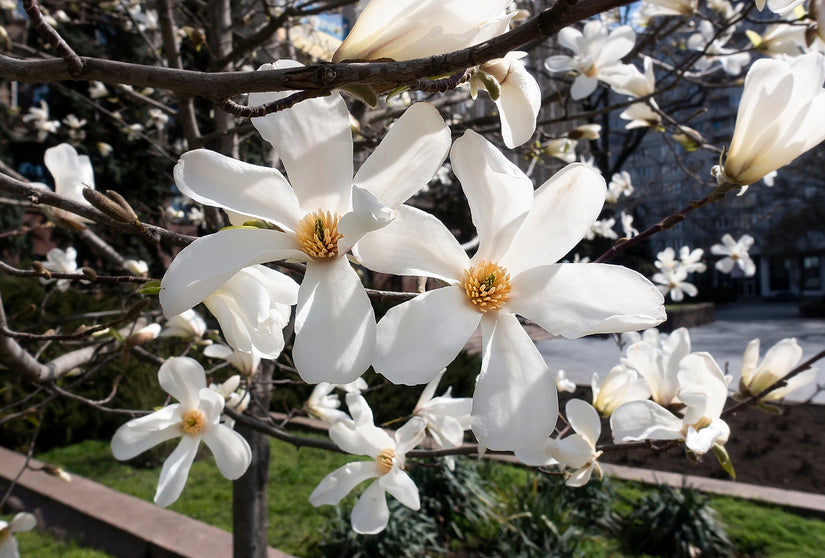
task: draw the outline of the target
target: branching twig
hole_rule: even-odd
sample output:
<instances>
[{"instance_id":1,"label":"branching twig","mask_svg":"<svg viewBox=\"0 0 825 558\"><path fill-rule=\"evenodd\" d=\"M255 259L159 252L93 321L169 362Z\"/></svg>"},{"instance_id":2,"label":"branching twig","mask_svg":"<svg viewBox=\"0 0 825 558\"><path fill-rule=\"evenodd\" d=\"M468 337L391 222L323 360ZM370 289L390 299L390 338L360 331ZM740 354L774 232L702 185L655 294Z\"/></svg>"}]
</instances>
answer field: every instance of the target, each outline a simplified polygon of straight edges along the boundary
<instances>
[{"instance_id":1,"label":"branching twig","mask_svg":"<svg viewBox=\"0 0 825 558\"><path fill-rule=\"evenodd\" d=\"M38 3L34 0L23 0L22 4L37 31L55 50L61 58L65 61L69 74L73 77L77 77L83 72L84 64L82 60L57 32L45 19L39 8Z\"/></svg>"}]
</instances>

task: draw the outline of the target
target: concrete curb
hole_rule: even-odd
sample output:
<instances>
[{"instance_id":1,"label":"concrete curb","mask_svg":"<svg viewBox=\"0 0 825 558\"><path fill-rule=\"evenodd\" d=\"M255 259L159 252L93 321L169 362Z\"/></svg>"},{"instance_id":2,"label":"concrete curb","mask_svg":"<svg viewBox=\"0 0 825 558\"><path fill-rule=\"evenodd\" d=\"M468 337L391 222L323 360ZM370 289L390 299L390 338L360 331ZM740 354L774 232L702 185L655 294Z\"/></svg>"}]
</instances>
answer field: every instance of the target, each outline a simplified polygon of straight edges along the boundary
<instances>
[{"instance_id":1,"label":"concrete curb","mask_svg":"<svg viewBox=\"0 0 825 558\"><path fill-rule=\"evenodd\" d=\"M38 470L43 464L31 459L28 467L19 478L12 495L21 501L26 510L36 513L41 528L78 540L80 544L102 550L123 558L232 558L232 535L228 532L131 496L126 495L79 476L72 474L72 482L67 482ZM4 490L25 466L25 456L0 446L0 486ZM292 558L288 554L269 548L267 558Z\"/></svg>"}]
</instances>

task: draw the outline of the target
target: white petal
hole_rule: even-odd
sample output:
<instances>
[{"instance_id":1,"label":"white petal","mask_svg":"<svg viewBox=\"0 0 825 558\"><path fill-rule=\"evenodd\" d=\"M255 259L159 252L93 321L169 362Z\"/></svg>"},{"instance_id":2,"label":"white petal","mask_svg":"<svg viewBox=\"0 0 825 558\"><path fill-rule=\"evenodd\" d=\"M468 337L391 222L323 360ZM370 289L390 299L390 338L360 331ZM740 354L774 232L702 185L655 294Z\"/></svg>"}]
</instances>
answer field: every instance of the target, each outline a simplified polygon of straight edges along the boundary
<instances>
[{"instance_id":1,"label":"white petal","mask_svg":"<svg viewBox=\"0 0 825 558\"><path fill-rule=\"evenodd\" d=\"M291 258L306 258L305 254L299 249L293 237L273 230L253 229L227 229L198 239L181 251L172 262L161 282L160 301L166 315L171 316L178 314L200 303L244 267L261 263Z\"/></svg>"},{"instance_id":2,"label":"white petal","mask_svg":"<svg viewBox=\"0 0 825 558\"><path fill-rule=\"evenodd\" d=\"M359 277L346 258L340 257L327 262L308 261L306 273L300 288L296 311L293 356L297 370L305 382L312 383L323 381L339 384L349 383L360 377L370 365L374 357L376 328L374 313L369 299Z\"/></svg>"},{"instance_id":3,"label":"white petal","mask_svg":"<svg viewBox=\"0 0 825 558\"><path fill-rule=\"evenodd\" d=\"M389 207L396 208L417 192L430 181L446 158L451 144L450 131L437 109L428 103L415 103L397 120L376 149L360 168L355 177L354 184L371 192L380 202Z\"/></svg>"},{"instance_id":4,"label":"white petal","mask_svg":"<svg viewBox=\"0 0 825 558\"><path fill-rule=\"evenodd\" d=\"M402 427L397 430L395 436L397 444L395 450L397 454L404 454L413 449L422 442L426 435L425 430L427 423L422 417L413 417L406 423Z\"/></svg>"},{"instance_id":5,"label":"white petal","mask_svg":"<svg viewBox=\"0 0 825 558\"><path fill-rule=\"evenodd\" d=\"M44 163L54 179L56 193L88 205L82 195L82 190L84 186L94 189L95 185L90 160L85 156L79 156L76 150L69 144L63 143L54 147L47 149L44 155Z\"/></svg>"},{"instance_id":6,"label":"white petal","mask_svg":"<svg viewBox=\"0 0 825 558\"><path fill-rule=\"evenodd\" d=\"M9 529L12 533L29 531L33 529L37 526L37 521L36 516L31 513L25 512L19 512L14 517L9 525Z\"/></svg>"},{"instance_id":7,"label":"white petal","mask_svg":"<svg viewBox=\"0 0 825 558\"><path fill-rule=\"evenodd\" d=\"M407 507L413 510L418 510L420 507L419 493L417 487L408 474L394 467L387 474L380 477L376 484L380 484L381 487L388 492L400 502Z\"/></svg>"},{"instance_id":8,"label":"white petal","mask_svg":"<svg viewBox=\"0 0 825 558\"><path fill-rule=\"evenodd\" d=\"M436 278L452 283L457 282L462 276L464 271L469 265L469 258L451 232L435 217L418 209L403 205L397 209L396 220L380 230L364 236L353 251L361 264L375 271L398 275L422 275Z\"/></svg>"},{"instance_id":9,"label":"white petal","mask_svg":"<svg viewBox=\"0 0 825 558\"><path fill-rule=\"evenodd\" d=\"M293 189L282 175L275 169L246 163L206 149L199 149L183 154L174 169L174 176L177 187L182 193L203 204L225 208L245 215L267 220L292 229L303 216Z\"/></svg>"},{"instance_id":10,"label":"white petal","mask_svg":"<svg viewBox=\"0 0 825 558\"><path fill-rule=\"evenodd\" d=\"M575 69L574 60L570 57L566 55L555 55L547 58L544 63L545 67L548 72L554 72L567 71ZM561 31L558 36L561 37Z\"/></svg>"},{"instance_id":11,"label":"white petal","mask_svg":"<svg viewBox=\"0 0 825 558\"><path fill-rule=\"evenodd\" d=\"M558 462L552 455L556 443L555 439L549 438L540 444L529 448L524 448L515 450L515 457L521 462L529 466L540 467L544 467L557 464Z\"/></svg>"},{"instance_id":12,"label":"white petal","mask_svg":"<svg viewBox=\"0 0 825 558\"><path fill-rule=\"evenodd\" d=\"M760 341L758 338L750 341L745 350L742 363L740 378L743 384L748 385L751 383L755 371L756 371L759 358L760 346Z\"/></svg>"},{"instance_id":13,"label":"white petal","mask_svg":"<svg viewBox=\"0 0 825 558\"><path fill-rule=\"evenodd\" d=\"M594 448L601 433L601 421L599 415L592 406L581 400L576 399L572 399L565 405L566 418L576 433L578 434Z\"/></svg>"},{"instance_id":14,"label":"white petal","mask_svg":"<svg viewBox=\"0 0 825 558\"><path fill-rule=\"evenodd\" d=\"M216 424L204 434L203 439L214 455L217 468L224 477L230 480L234 480L242 476L247 470L251 462L252 455L250 447L242 435L222 424Z\"/></svg>"},{"instance_id":15,"label":"white petal","mask_svg":"<svg viewBox=\"0 0 825 558\"><path fill-rule=\"evenodd\" d=\"M482 323L483 360L473 399L472 430L485 447L496 450L517 449L535 446L545 440L555 428L558 412L558 401L554 378L537 348L514 315L498 311L497 316L485 316Z\"/></svg>"},{"instance_id":16,"label":"white petal","mask_svg":"<svg viewBox=\"0 0 825 558\"><path fill-rule=\"evenodd\" d=\"M570 95L573 100L580 100L585 98L594 92L598 84L597 78L593 77L589 77L583 74L581 74L575 78L570 90Z\"/></svg>"},{"instance_id":17,"label":"white petal","mask_svg":"<svg viewBox=\"0 0 825 558\"><path fill-rule=\"evenodd\" d=\"M469 129L462 137L455 141L450 156L453 170L461 183L469 204L473 221L478 233L480 244L474 260L498 261L508 248L518 227L532 204L533 198L533 188L532 181L487 140Z\"/></svg>"},{"instance_id":18,"label":"white petal","mask_svg":"<svg viewBox=\"0 0 825 558\"><path fill-rule=\"evenodd\" d=\"M390 309L380 321L378 327L374 368L394 383L414 385L428 382L455 358L477 327L481 319L481 314L469 306L463 288L459 286L448 286L423 293L411 300Z\"/></svg>"},{"instance_id":19,"label":"white petal","mask_svg":"<svg viewBox=\"0 0 825 558\"><path fill-rule=\"evenodd\" d=\"M172 357L165 361L160 368L158 374L159 383L162 389L179 401L184 409L197 408L199 401L199 392L202 388L206 388L206 380L204 368L196 361L188 357Z\"/></svg>"},{"instance_id":20,"label":"white petal","mask_svg":"<svg viewBox=\"0 0 825 558\"><path fill-rule=\"evenodd\" d=\"M510 71L506 79L501 85L501 96L496 104L500 114L502 130L502 137L506 146L511 149L521 145L528 141L535 131L537 118L541 105L541 91L537 82L521 63L515 61L510 64Z\"/></svg>"},{"instance_id":21,"label":"white petal","mask_svg":"<svg viewBox=\"0 0 825 558\"><path fill-rule=\"evenodd\" d=\"M550 333L570 338L575 338L595 333L634 331L653 327L666 319L661 293L647 280L636 272L620 266L587 263L589 264L558 264L532 268L512 278L511 298L506 309L534 321Z\"/></svg>"},{"instance_id":22,"label":"white petal","mask_svg":"<svg viewBox=\"0 0 825 558\"><path fill-rule=\"evenodd\" d=\"M179 419L176 411L180 405L174 404L165 407L149 415L132 420L120 426L112 438L111 445L113 456L120 461L130 459L163 442L181 435L181 431L179 427Z\"/></svg>"},{"instance_id":23,"label":"white petal","mask_svg":"<svg viewBox=\"0 0 825 558\"><path fill-rule=\"evenodd\" d=\"M188 476L191 465L196 455L200 440L200 436L191 436L185 435L171 455L167 458L162 468L154 500L159 507L167 507L176 501L182 492Z\"/></svg>"},{"instance_id":24,"label":"white petal","mask_svg":"<svg viewBox=\"0 0 825 558\"><path fill-rule=\"evenodd\" d=\"M575 163L565 167L548 180L537 190L529 212L517 232L506 255L500 262L513 276L528 268L538 265L555 263L581 241L601 211L606 193L605 181L597 171L587 165Z\"/></svg>"},{"instance_id":25,"label":"white petal","mask_svg":"<svg viewBox=\"0 0 825 558\"><path fill-rule=\"evenodd\" d=\"M762 399L762 401L774 401L784 398L787 394L808 384L816 380L818 373L818 369L812 368L798 374L786 382L785 386L775 390Z\"/></svg>"},{"instance_id":26,"label":"white petal","mask_svg":"<svg viewBox=\"0 0 825 558\"><path fill-rule=\"evenodd\" d=\"M618 444L650 439L655 440L663 440L682 439L682 420L677 417L659 405L649 400L635 401L622 404L611 414L610 423L614 441Z\"/></svg>"},{"instance_id":27,"label":"white petal","mask_svg":"<svg viewBox=\"0 0 825 558\"><path fill-rule=\"evenodd\" d=\"M353 508L351 516L352 527L354 531L360 534L375 534L381 531L386 527L389 517L389 512L386 500L385 492L378 482L373 482L362 494Z\"/></svg>"},{"instance_id":28,"label":"white petal","mask_svg":"<svg viewBox=\"0 0 825 558\"><path fill-rule=\"evenodd\" d=\"M552 454L559 462L572 469L578 469L586 464L591 458L593 454L593 448L589 442L584 439L581 435L576 434L557 441L553 449Z\"/></svg>"},{"instance_id":29,"label":"white petal","mask_svg":"<svg viewBox=\"0 0 825 558\"><path fill-rule=\"evenodd\" d=\"M347 464L339 468L325 477L309 496L309 502L314 506L327 505L335 505L348 494L356 486L365 480L381 476L375 461L361 461Z\"/></svg>"},{"instance_id":30,"label":"white petal","mask_svg":"<svg viewBox=\"0 0 825 558\"><path fill-rule=\"evenodd\" d=\"M282 161L290 181L305 212L323 209L343 215L349 210L353 170L353 147L349 112L343 99L339 93L333 91L332 95L301 101L289 109L250 119L263 137L272 144ZM296 91L250 93L249 105L254 106L285 98ZM264 64L260 70L301 66L296 61L282 60L273 65Z\"/></svg>"},{"instance_id":31,"label":"white petal","mask_svg":"<svg viewBox=\"0 0 825 558\"><path fill-rule=\"evenodd\" d=\"M343 215L338 224L338 231L343 237L338 243L339 253L345 253L367 233L378 230L385 227L395 219L396 212L380 203L370 192L356 186L352 188L353 200L353 211Z\"/></svg>"}]
</instances>

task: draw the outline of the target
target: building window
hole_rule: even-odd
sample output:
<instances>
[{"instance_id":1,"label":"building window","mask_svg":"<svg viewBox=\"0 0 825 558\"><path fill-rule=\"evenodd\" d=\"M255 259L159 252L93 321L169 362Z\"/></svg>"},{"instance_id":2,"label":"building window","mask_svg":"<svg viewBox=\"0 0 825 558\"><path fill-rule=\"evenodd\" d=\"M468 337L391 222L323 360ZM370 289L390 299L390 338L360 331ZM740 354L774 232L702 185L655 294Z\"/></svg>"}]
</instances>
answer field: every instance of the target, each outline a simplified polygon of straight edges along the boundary
<instances>
[{"instance_id":1,"label":"building window","mask_svg":"<svg viewBox=\"0 0 825 558\"><path fill-rule=\"evenodd\" d=\"M770 262L769 273L770 289L773 291L786 291L790 289L790 272L789 274L790 261L785 259L772 258Z\"/></svg>"},{"instance_id":2,"label":"building window","mask_svg":"<svg viewBox=\"0 0 825 558\"><path fill-rule=\"evenodd\" d=\"M820 269L820 258L817 256L808 256L803 258L802 264L803 270L803 291L817 291L821 289L822 285Z\"/></svg>"}]
</instances>

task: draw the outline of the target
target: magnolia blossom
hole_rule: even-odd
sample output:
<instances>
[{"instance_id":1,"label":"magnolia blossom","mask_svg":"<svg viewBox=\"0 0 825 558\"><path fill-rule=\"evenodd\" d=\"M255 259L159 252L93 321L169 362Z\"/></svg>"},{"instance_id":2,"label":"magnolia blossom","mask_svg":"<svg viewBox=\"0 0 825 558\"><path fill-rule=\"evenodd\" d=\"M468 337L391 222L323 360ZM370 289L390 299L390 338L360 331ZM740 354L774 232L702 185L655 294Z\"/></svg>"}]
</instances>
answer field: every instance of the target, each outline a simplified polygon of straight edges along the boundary
<instances>
[{"instance_id":1,"label":"magnolia blossom","mask_svg":"<svg viewBox=\"0 0 825 558\"><path fill-rule=\"evenodd\" d=\"M472 398L452 398L450 387L443 395L435 397L435 391L446 369L443 369L425 388L415 406L413 414L422 418L426 421L426 429L438 446L442 448L452 448L460 446L464 439L464 431L471 428ZM454 456L447 456L447 464L449 469L454 469Z\"/></svg>"},{"instance_id":2,"label":"magnolia blossom","mask_svg":"<svg viewBox=\"0 0 825 558\"><path fill-rule=\"evenodd\" d=\"M585 234L584 239L591 240L597 237L609 239L618 239L618 234L613 229L616 222L615 218L612 217L607 219L599 219L594 222Z\"/></svg>"},{"instance_id":3,"label":"magnolia blossom","mask_svg":"<svg viewBox=\"0 0 825 558\"><path fill-rule=\"evenodd\" d=\"M41 99L39 108L33 106L29 108L28 113L21 118L25 122L31 122L34 127L37 131L37 137L38 141L42 142L51 134L55 134L60 126L60 122L56 120L49 120L49 105Z\"/></svg>"},{"instance_id":4,"label":"magnolia blossom","mask_svg":"<svg viewBox=\"0 0 825 558\"><path fill-rule=\"evenodd\" d=\"M559 392L566 392L571 393L575 392L576 388L576 384L571 380L566 377L566 371L559 369L556 374L555 381L556 387Z\"/></svg>"},{"instance_id":5,"label":"magnolia blossom","mask_svg":"<svg viewBox=\"0 0 825 558\"><path fill-rule=\"evenodd\" d=\"M750 61L750 54L746 52L740 52L736 49L725 48L725 44L730 40L733 32L733 26L719 36L711 21L704 19L699 23L698 32L689 37L687 43L688 48L703 52L702 57L697 60L695 66L699 70L709 70L714 64L719 63L724 71L731 76L737 76Z\"/></svg>"},{"instance_id":6,"label":"magnolia blossom","mask_svg":"<svg viewBox=\"0 0 825 558\"><path fill-rule=\"evenodd\" d=\"M0 558L20 558L17 542L13 534L19 532L31 531L37 524L36 518L33 514L26 512L21 512L16 514L10 523L0 520Z\"/></svg>"},{"instance_id":7,"label":"magnolia blossom","mask_svg":"<svg viewBox=\"0 0 825 558\"><path fill-rule=\"evenodd\" d=\"M584 486L588 483L593 472L601 479L602 473L597 461L602 452L596 450L596 444L601 433L601 420L595 409L584 401L572 399L565 405L566 417L575 434L559 439L548 438L544 443L533 448L515 451L515 456L523 463L533 466L546 466L558 464L563 468L575 469L567 479L565 484L574 487Z\"/></svg>"},{"instance_id":8,"label":"magnolia blossom","mask_svg":"<svg viewBox=\"0 0 825 558\"><path fill-rule=\"evenodd\" d=\"M600 138L602 126L598 124L584 124L570 130L566 134L567 137L573 140L585 139L590 140L596 140Z\"/></svg>"},{"instance_id":9,"label":"magnolia blossom","mask_svg":"<svg viewBox=\"0 0 825 558\"><path fill-rule=\"evenodd\" d=\"M681 246L679 253L680 258L679 261L681 266L689 273L695 272L699 273L703 273L707 268L706 264L701 261L704 254L704 250L699 248L692 250L687 246Z\"/></svg>"},{"instance_id":10,"label":"magnolia blossom","mask_svg":"<svg viewBox=\"0 0 825 558\"><path fill-rule=\"evenodd\" d=\"M297 300L299 287L295 281L282 273L262 265L254 265L239 270L222 285L203 300L204 304L217 319L222 333L228 344L236 350L254 355L259 359L276 359L284 348L283 330L289 322L292 306Z\"/></svg>"},{"instance_id":11,"label":"magnolia blossom","mask_svg":"<svg viewBox=\"0 0 825 558\"><path fill-rule=\"evenodd\" d=\"M698 295L698 290L695 285L687 281L687 276L688 272L682 266L675 269L665 269L653 275L652 280L663 295L669 295L673 302L681 302L685 295L692 297Z\"/></svg>"},{"instance_id":12,"label":"magnolia blossom","mask_svg":"<svg viewBox=\"0 0 825 558\"><path fill-rule=\"evenodd\" d=\"M160 334L160 337L179 337L185 339L201 339L206 331L206 324L202 317L191 308L177 315L169 317L166 322L166 326Z\"/></svg>"},{"instance_id":13,"label":"magnolia blossom","mask_svg":"<svg viewBox=\"0 0 825 558\"><path fill-rule=\"evenodd\" d=\"M110 94L104 83L97 81L91 81L88 89L89 95L91 99L98 99L106 97Z\"/></svg>"},{"instance_id":14,"label":"magnolia blossom","mask_svg":"<svg viewBox=\"0 0 825 558\"><path fill-rule=\"evenodd\" d=\"M95 189L95 183L93 169L89 157L85 155L79 155L73 146L63 143L46 150L44 156L44 163L54 179L56 193L75 202L91 207L82 194L83 188ZM59 220L76 228L82 228L84 224L92 221L63 209L53 208L50 214Z\"/></svg>"},{"instance_id":15,"label":"magnolia blossom","mask_svg":"<svg viewBox=\"0 0 825 558\"><path fill-rule=\"evenodd\" d=\"M363 397L357 394L347 394L347 402L352 418L337 421L330 427L329 436L341 449L349 453L368 456L373 460L354 462L343 466L326 476L310 495L309 502L317 507L326 504L335 505L356 486L365 480L373 478L377 479L362 493L352 511L351 520L353 530L362 534L376 534L387 526L389 514L385 495L387 491L409 509L418 510L420 506L418 490L414 483L404 470L406 453L419 444L425 436L425 419L414 417L397 431L393 437L374 425L372 412Z\"/></svg>"},{"instance_id":16,"label":"magnolia blossom","mask_svg":"<svg viewBox=\"0 0 825 558\"><path fill-rule=\"evenodd\" d=\"M623 233L626 238L631 238L639 234L639 231L633 225L634 219L633 215L622 211L620 214L622 226Z\"/></svg>"},{"instance_id":17,"label":"magnolia blossom","mask_svg":"<svg viewBox=\"0 0 825 558\"><path fill-rule=\"evenodd\" d=\"M791 56L796 56L808 51L806 40L806 26L785 23L777 23L767 27L762 35L750 29L744 31L755 49L770 57L778 58L784 55Z\"/></svg>"},{"instance_id":18,"label":"magnolia blossom","mask_svg":"<svg viewBox=\"0 0 825 558\"><path fill-rule=\"evenodd\" d=\"M727 388L730 378L725 376L709 353L693 353L682 359L677 376L680 386L677 399L686 406L681 417L675 415L657 403L647 400L625 403L615 410L610 420L614 443L624 443L645 440L683 440L687 449L697 456L703 455L715 445L724 445L730 434L729 426L720 418L727 396Z\"/></svg>"},{"instance_id":19,"label":"magnolia blossom","mask_svg":"<svg viewBox=\"0 0 825 558\"><path fill-rule=\"evenodd\" d=\"M555 264L580 241L601 209L606 189L602 176L582 164L570 164L534 192L531 180L487 141L470 130L452 145L451 163L468 200L479 237L479 248L471 259L441 221L417 209L401 206L396 221L378 233L364 236L357 249L364 265L379 272L433 277L447 284L390 309L380 322L374 368L393 382L411 385L428 382L457 355L477 326L482 328L482 367L474 392L472 428L480 442L491 449L512 449L536 445L547 437L555 424L557 410L554 378L529 336L519 324L516 314L524 316L550 332L570 338L600 332L639 329L632 324L657 324L665 318L660 295L646 279L626 268L601 264Z\"/></svg>"},{"instance_id":20,"label":"magnolia blossom","mask_svg":"<svg viewBox=\"0 0 825 558\"><path fill-rule=\"evenodd\" d=\"M599 79L605 80L605 76L621 64L621 59L631 51L635 44L636 36L632 28L626 25L617 27L608 32L607 26L599 20L590 20L585 25L582 32L572 27L563 28L558 34L559 44L574 52L574 56L560 55L551 56L545 60L545 67L550 72L573 71L578 74L571 87L570 94L572 99L577 100L587 97L595 90Z\"/></svg>"},{"instance_id":21,"label":"magnolia blossom","mask_svg":"<svg viewBox=\"0 0 825 558\"><path fill-rule=\"evenodd\" d=\"M434 106L417 102L399 118L353 179L353 148L349 114L341 95L335 94L302 102L291 109L251 120L258 130L275 148L289 176L291 184L275 169L248 164L202 148L184 154L173 171L178 189L201 204L223 207L234 213L233 223L239 225L251 218L271 222L279 228L232 227L198 239L177 255L163 279L160 300L166 314L176 314L206 298L244 267L269 261L291 259L308 262L306 272L297 295L293 356L298 372L306 382L348 383L358 377L371 365L375 344L375 320L372 306L360 279L345 255L364 233L386 226L395 216L393 209L427 184L445 158L450 142L449 131ZM286 92L250 94L250 105L260 105L290 95ZM295 67L294 61L280 61L275 67Z\"/></svg>"},{"instance_id":22,"label":"magnolia blossom","mask_svg":"<svg viewBox=\"0 0 825 558\"><path fill-rule=\"evenodd\" d=\"M748 251L754 242L754 238L750 235L746 234L742 235L736 242L731 235L726 233L722 238L722 244L714 244L710 249L712 254L717 255L726 256L715 263L715 268L724 273L731 273L736 265L743 272L745 276L753 276L756 272L756 267L749 255Z\"/></svg>"},{"instance_id":23,"label":"magnolia blossom","mask_svg":"<svg viewBox=\"0 0 825 558\"><path fill-rule=\"evenodd\" d=\"M825 126L821 125L821 116L825 111L825 56L815 52L784 60L760 59L753 63L746 77L733 135L724 165L714 167L712 171L719 184L738 184L745 186L752 184L771 172L787 164L825 139Z\"/></svg>"},{"instance_id":24,"label":"magnolia blossom","mask_svg":"<svg viewBox=\"0 0 825 558\"><path fill-rule=\"evenodd\" d=\"M206 386L206 377L202 366L196 361L187 357L176 357L168 359L160 368L158 375L160 386L179 402L167 406L151 414L131 420L119 428L112 439L111 446L114 457L120 460L130 459L163 442L181 436L181 441L163 465L154 501L158 506L166 507L176 501L183 489L201 440L209 447L215 458L216 465L223 476L230 480L235 480L245 473L251 462L251 451L245 439L239 434L219 421L224 407L224 399L220 394Z\"/></svg>"},{"instance_id":25,"label":"magnolia blossom","mask_svg":"<svg viewBox=\"0 0 825 558\"><path fill-rule=\"evenodd\" d=\"M738 397L744 399L759 393L787 375L795 368L801 359L803 351L795 338L787 338L781 340L768 350L762 362L757 366L759 358L760 340L755 338L748 344L743 357ZM817 368L809 368L788 380L784 386L772 391L760 399L760 401L775 401L781 399L791 392L815 380L817 376Z\"/></svg>"},{"instance_id":26,"label":"magnolia blossom","mask_svg":"<svg viewBox=\"0 0 825 558\"><path fill-rule=\"evenodd\" d=\"M669 270L675 270L680 266L680 262L676 258L675 250L671 247L666 247L665 249L657 253L657 258L653 265L662 271Z\"/></svg>"},{"instance_id":27,"label":"magnolia blossom","mask_svg":"<svg viewBox=\"0 0 825 558\"><path fill-rule=\"evenodd\" d=\"M47 260L41 264L47 271L58 273L77 273L77 265L76 261L77 253L74 247L69 247L64 251L58 248L53 248L46 254ZM71 279L58 279L56 285L57 289L62 292L67 290L71 283ZM45 284L49 283L53 280L41 278L41 282Z\"/></svg>"},{"instance_id":28,"label":"magnolia blossom","mask_svg":"<svg viewBox=\"0 0 825 558\"><path fill-rule=\"evenodd\" d=\"M260 356L253 353L243 352L226 345L219 343L214 343L205 347L203 353L205 357L216 358L226 361L242 374L247 377L251 377L257 370L261 360Z\"/></svg>"},{"instance_id":29,"label":"magnolia blossom","mask_svg":"<svg viewBox=\"0 0 825 558\"><path fill-rule=\"evenodd\" d=\"M123 267L133 275L140 277L146 277L148 274L148 264L143 260L128 259L123 262Z\"/></svg>"},{"instance_id":30,"label":"magnolia blossom","mask_svg":"<svg viewBox=\"0 0 825 558\"><path fill-rule=\"evenodd\" d=\"M676 402L676 397L680 387L678 379L679 366L683 358L690 354L691 346L688 330L684 328L678 328L669 335L662 335L656 344L645 341L639 341L628 346L625 355L621 360L624 365L637 371L647 381L653 401L664 407L668 407Z\"/></svg>"},{"instance_id":31,"label":"magnolia blossom","mask_svg":"<svg viewBox=\"0 0 825 558\"><path fill-rule=\"evenodd\" d=\"M650 388L644 379L634 370L623 365L617 365L612 368L603 380L598 373L594 373L591 383L593 406L602 417L608 417L621 405L627 402L650 398Z\"/></svg>"},{"instance_id":32,"label":"magnolia blossom","mask_svg":"<svg viewBox=\"0 0 825 558\"><path fill-rule=\"evenodd\" d=\"M331 61L392 59L399 61L432 56L458 50L484 42L507 31L512 16L505 12L510 0L493 0L480 3L474 0L454 0L447 2L436 0L372 0L364 9L350 32L333 56ZM541 106L541 93L538 83L519 60L526 54L512 51L503 58L492 60L471 71L471 92L474 99L479 87L487 90L497 107L501 120L503 141L508 147L513 148L528 141L535 131L535 121Z\"/></svg>"},{"instance_id":33,"label":"magnolia blossom","mask_svg":"<svg viewBox=\"0 0 825 558\"><path fill-rule=\"evenodd\" d=\"M557 158L567 163L572 163L576 161L576 148L578 144L578 141L570 138L556 138L543 145L543 150L546 155Z\"/></svg>"},{"instance_id":34,"label":"magnolia blossom","mask_svg":"<svg viewBox=\"0 0 825 558\"><path fill-rule=\"evenodd\" d=\"M240 387L240 376L236 374L230 377L225 381L219 384L210 383L208 387L223 397L225 402L224 408L228 408L240 413L244 412L248 407L251 398L248 390L244 387ZM234 428L235 421L227 415L222 415L220 422L230 428Z\"/></svg>"},{"instance_id":35,"label":"magnolia blossom","mask_svg":"<svg viewBox=\"0 0 825 558\"><path fill-rule=\"evenodd\" d=\"M626 171L622 171L613 175L609 184L606 199L607 203L615 203L623 196L628 197L634 192L634 188L632 184L630 174Z\"/></svg>"},{"instance_id":36,"label":"magnolia blossom","mask_svg":"<svg viewBox=\"0 0 825 558\"><path fill-rule=\"evenodd\" d=\"M647 127L656 128L661 124L661 116L656 112L657 106L653 99L649 99L645 102L633 103L619 115L621 119L630 121L625 126L626 129L630 129Z\"/></svg>"},{"instance_id":37,"label":"magnolia blossom","mask_svg":"<svg viewBox=\"0 0 825 558\"><path fill-rule=\"evenodd\" d=\"M604 81L609 84L615 93L627 95L636 98L644 97L652 94L655 90L655 78L652 60L649 56L644 56L643 61L644 73L640 72L635 66L627 64L622 64L614 67L603 76Z\"/></svg>"},{"instance_id":38,"label":"magnolia blossom","mask_svg":"<svg viewBox=\"0 0 825 558\"><path fill-rule=\"evenodd\" d=\"M339 385L333 384L326 382L321 382L316 385L304 406L307 413L316 418L332 424L341 419L350 419L349 415L345 412L339 409L340 405L340 400L337 395L331 395L332 391L337 388L349 393L359 394L368 387L364 378L359 378L349 384Z\"/></svg>"},{"instance_id":39,"label":"magnolia blossom","mask_svg":"<svg viewBox=\"0 0 825 558\"><path fill-rule=\"evenodd\" d=\"M645 20L653 17L664 16L689 16L698 11L698 0L643 0L639 9L639 17Z\"/></svg>"}]
</instances>

